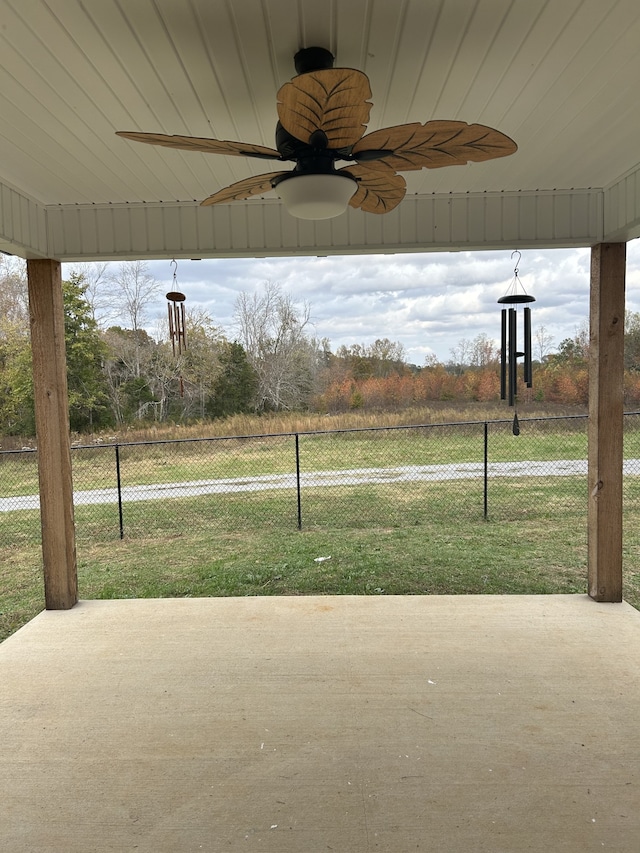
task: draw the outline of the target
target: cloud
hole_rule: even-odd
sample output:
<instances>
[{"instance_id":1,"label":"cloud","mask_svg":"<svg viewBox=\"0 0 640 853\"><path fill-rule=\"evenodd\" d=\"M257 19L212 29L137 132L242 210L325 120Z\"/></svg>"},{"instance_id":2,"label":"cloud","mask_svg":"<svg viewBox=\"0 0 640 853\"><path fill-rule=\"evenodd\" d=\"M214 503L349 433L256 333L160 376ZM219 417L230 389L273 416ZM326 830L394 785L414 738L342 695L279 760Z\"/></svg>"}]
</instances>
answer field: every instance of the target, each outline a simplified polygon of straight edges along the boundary
<instances>
[{"instance_id":1,"label":"cloud","mask_svg":"<svg viewBox=\"0 0 640 853\"><path fill-rule=\"evenodd\" d=\"M260 291L266 281L277 282L296 301L309 303L317 338L328 338L334 351L342 344L370 343L384 337L403 343L409 360L420 365L430 353L447 362L459 341L483 334L499 339L500 307L497 302L513 282L516 258L508 251L493 251L472 252L245 259L221 259L178 262L177 284L187 297L187 305L205 308L229 337L233 337L234 306L239 293ZM536 297L533 307L533 331L543 326L556 345L572 336L588 321L590 249L522 250L517 276L527 292ZM637 241L628 244L627 308L640 312L640 247ZM150 273L171 289L173 268L167 260L149 262ZM164 317L165 304L158 304L157 316Z\"/></svg>"}]
</instances>

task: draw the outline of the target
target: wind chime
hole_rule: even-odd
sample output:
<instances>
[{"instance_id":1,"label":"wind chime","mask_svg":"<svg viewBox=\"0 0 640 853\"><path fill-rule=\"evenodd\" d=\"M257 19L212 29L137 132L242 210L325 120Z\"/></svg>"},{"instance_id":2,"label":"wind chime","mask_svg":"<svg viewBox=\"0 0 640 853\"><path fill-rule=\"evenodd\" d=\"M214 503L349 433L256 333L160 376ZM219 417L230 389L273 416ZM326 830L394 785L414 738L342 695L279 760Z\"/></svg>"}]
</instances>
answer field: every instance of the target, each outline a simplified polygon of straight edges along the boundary
<instances>
[{"instance_id":1,"label":"wind chime","mask_svg":"<svg viewBox=\"0 0 640 853\"><path fill-rule=\"evenodd\" d=\"M185 308L184 304L186 297L178 288L177 281L177 262L174 258L171 263L173 267L173 289L165 295L168 301L168 311L169 333L172 344L174 357L179 356L187 350L186 337ZM180 396L184 397L184 387L182 375L179 376L180 391Z\"/></svg>"},{"instance_id":2,"label":"wind chime","mask_svg":"<svg viewBox=\"0 0 640 853\"><path fill-rule=\"evenodd\" d=\"M516 249L510 257L518 256L514 272L514 277L505 295L497 300L499 304L511 306L501 310L501 339L500 376L501 400L508 400L508 405L515 408L513 426L513 435L519 435L519 424L517 412L518 380L518 359L523 357L523 380L527 388L532 388L531 308L526 304L535 302L535 298L526 292L518 276L518 269L522 254ZM517 309L518 305L524 305L523 314L523 351L518 351L518 322Z\"/></svg>"}]
</instances>

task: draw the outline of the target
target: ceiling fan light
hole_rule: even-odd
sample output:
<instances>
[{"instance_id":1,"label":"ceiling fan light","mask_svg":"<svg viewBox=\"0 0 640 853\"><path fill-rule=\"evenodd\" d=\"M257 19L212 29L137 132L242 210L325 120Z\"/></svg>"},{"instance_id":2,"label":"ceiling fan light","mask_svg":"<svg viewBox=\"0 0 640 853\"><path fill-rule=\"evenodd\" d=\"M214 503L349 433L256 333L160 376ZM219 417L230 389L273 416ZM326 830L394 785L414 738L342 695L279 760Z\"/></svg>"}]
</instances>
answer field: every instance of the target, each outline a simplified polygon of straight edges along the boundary
<instances>
[{"instance_id":1,"label":"ceiling fan light","mask_svg":"<svg viewBox=\"0 0 640 853\"><path fill-rule=\"evenodd\" d=\"M297 174L280 181L277 185L276 190L290 214L298 218L313 220L329 219L337 216L346 211L350 200L357 190L357 182L349 176L332 173L324 174Z\"/></svg>"}]
</instances>

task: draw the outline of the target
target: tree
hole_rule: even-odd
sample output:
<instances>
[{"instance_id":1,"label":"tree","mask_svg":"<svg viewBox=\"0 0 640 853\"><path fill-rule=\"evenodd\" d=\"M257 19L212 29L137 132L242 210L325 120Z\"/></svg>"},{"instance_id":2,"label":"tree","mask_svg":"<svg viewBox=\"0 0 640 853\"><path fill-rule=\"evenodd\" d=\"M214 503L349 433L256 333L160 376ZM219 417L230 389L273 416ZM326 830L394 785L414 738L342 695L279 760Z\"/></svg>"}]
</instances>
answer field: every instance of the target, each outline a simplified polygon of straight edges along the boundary
<instances>
[{"instance_id":1,"label":"tree","mask_svg":"<svg viewBox=\"0 0 640 853\"><path fill-rule=\"evenodd\" d=\"M625 369L636 371L640 370L640 313L627 311L625 315L624 359Z\"/></svg>"},{"instance_id":2,"label":"tree","mask_svg":"<svg viewBox=\"0 0 640 853\"><path fill-rule=\"evenodd\" d=\"M63 293L70 424L71 428L78 431L107 425L112 422L109 406L109 396L103 368L107 355L107 349L101 336L91 308L85 297L86 285L82 276L72 273L69 280L62 283Z\"/></svg>"},{"instance_id":3,"label":"tree","mask_svg":"<svg viewBox=\"0 0 640 853\"><path fill-rule=\"evenodd\" d=\"M351 378L355 380L363 380L374 376L374 366L372 360L368 355L365 345L361 344L352 344L351 346L341 345L336 352L336 357L344 362Z\"/></svg>"},{"instance_id":4,"label":"tree","mask_svg":"<svg viewBox=\"0 0 640 853\"><path fill-rule=\"evenodd\" d=\"M225 340L220 330L216 327L210 314L205 309L189 309L186 315L186 334L187 348L180 357L171 359L178 367L179 377L182 377L182 396L173 395L174 407L181 405L181 418L206 417L212 397L215 393L215 383L221 371L220 352ZM172 386L179 389L179 383Z\"/></svg>"},{"instance_id":5,"label":"tree","mask_svg":"<svg viewBox=\"0 0 640 853\"><path fill-rule=\"evenodd\" d=\"M470 364L473 347L473 343L470 339L464 338L458 341L457 345L450 350L451 358L447 365L457 373L462 371L462 369Z\"/></svg>"},{"instance_id":6,"label":"tree","mask_svg":"<svg viewBox=\"0 0 640 853\"><path fill-rule=\"evenodd\" d=\"M407 371L406 358L404 347L401 343L392 341L387 338L377 339L369 345L359 344L354 344L348 347L344 345L340 346L336 353L336 357L345 363L351 378L358 380L370 378L384 378L394 374L403 375Z\"/></svg>"},{"instance_id":7,"label":"tree","mask_svg":"<svg viewBox=\"0 0 640 853\"><path fill-rule=\"evenodd\" d=\"M317 364L318 343L305 333L310 321L310 308L308 304L296 305L289 294L283 294L278 284L267 282L262 294L241 292L236 302L235 319L239 340L257 377L257 407L258 411L271 410L290 410L302 408L307 404L313 389L313 380Z\"/></svg>"},{"instance_id":8,"label":"tree","mask_svg":"<svg viewBox=\"0 0 640 853\"><path fill-rule=\"evenodd\" d=\"M136 333L144 331L146 322L150 319L151 307L163 285L149 274L147 263L140 261L120 263L115 271L102 276L98 292L104 294L107 287L111 308L105 314L112 322L117 320L136 334L131 339L134 345L132 352L134 357L133 370L136 378L141 377L141 370L145 355L143 351L144 343L152 339Z\"/></svg>"},{"instance_id":9,"label":"tree","mask_svg":"<svg viewBox=\"0 0 640 853\"><path fill-rule=\"evenodd\" d=\"M246 352L240 343L236 342L231 343L225 342L220 351L219 360L221 370L214 384L212 397L207 407L207 414L214 417L224 417L233 414L251 412L255 407L255 397L258 384L256 375L248 360Z\"/></svg>"},{"instance_id":10,"label":"tree","mask_svg":"<svg viewBox=\"0 0 640 853\"><path fill-rule=\"evenodd\" d=\"M150 307L162 288L162 283L157 280L149 273L147 263L142 261L130 261L120 263L115 271L109 272L102 280L106 282L109 289L111 304L111 315L125 322L129 328L135 331L141 329L150 317Z\"/></svg>"},{"instance_id":11,"label":"tree","mask_svg":"<svg viewBox=\"0 0 640 853\"><path fill-rule=\"evenodd\" d=\"M5 434L35 435L35 419L33 401L32 360L29 334L27 329L0 317L0 427Z\"/></svg>"},{"instance_id":12,"label":"tree","mask_svg":"<svg viewBox=\"0 0 640 853\"><path fill-rule=\"evenodd\" d=\"M82 277L72 274L70 280L62 282L70 427L75 430L91 429L111 423L108 391L103 372L103 367L107 351L89 305L84 297L85 287ZM0 324L0 359L2 382L0 396L2 428L8 433L34 435L35 429L31 349L27 329L19 323L11 323L5 317Z\"/></svg>"},{"instance_id":13,"label":"tree","mask_svg":"<svg viewBox=\"0 0 640 853\"><path fill-rule=\"evenodd\" d=\"M557 354L554 357L554 361L561 363L583 363L588 361L589 355L589 335L587 326L584 324L576 333L575 337L564 339L559 345Z\"/></svg>"},{"instance_id":14,"label":"tree","mask_svg":"<svg viewBox=\"0 0 640 853\"><path fill-rule=\"evenodd\" d=\"M16 258L10 257L0 253L0 317L4 321L28 331L29 323L28 291L26 269L24 262Z\"/></svg>"},{"instance_id":15,"label":"tree","mask_svg":"<svg viewBox=\"0 0 640 853\"><path fill-rule=\"evenodd\" d=\"M480 333L473 340L464 338L459 341L456 346L450 350L452 358L449 362L449 366L456 373L461 373L466 367L484 368L496 362L498 354L495 342L484 333Z\"/></svg>"},{"instance_id":16,"label":"tree","mask_svg":"<svg viewBox=\"0 0 640 853\"><path fill-rule=\"evenodd\" d=\"M32 435L35 430L33 404L28 294L25 263L15 258L0 254L0 427L6 434L19 433Z\"/></svg>"},{"instance_id":17,"label":"tree","mask_svg":"<svg viewBox=\"0 0 640 853\"><path fill-rule=\"evenodd\" d=\"M535 344L534 348L537 359L541 364L543 364L553 345L554 337L548 334L544 325L537 328L535 335Z\"/></svg>"},{"instance_id":18,"label":"tree","mask_svg":"<svg viewBox=\"0 0 640 853\"><path fill-rule=\"evenodd\" d=\"M155 352L156 344L144 329L136 331L118 326L112 326L103 333L103 339L107 347L107 356L104 367L113 416L117 423L125 423L131 420L144 417L150 403L155 399L148 380L147 369Z\"/></svg>"},{"instance_id":19,"label":"tree","mask_svg":"<svg viewBox=\"0 0 640 853\"><path fill-rule=\"evenodd\" d=\"M471 343L470 366L481 369L485 368L497 362L498 356L498 351L496 347L495 341L489 338L486 333L480 333Z\"/></svg>"},{"instance_id":20,"label":"tree","mask_svg":"<svg viewBox=\"0 0 640 853\"><path fill-rule=\"evenodd\" d=\"M85 288L84 297L90 308L93 319L100 323L103 317L113 314L113 295L111 291L111 280L108 262L93 262L73 265L70 272L70 278L75 277L83 281Z\"/></svg>"}]
</instances>

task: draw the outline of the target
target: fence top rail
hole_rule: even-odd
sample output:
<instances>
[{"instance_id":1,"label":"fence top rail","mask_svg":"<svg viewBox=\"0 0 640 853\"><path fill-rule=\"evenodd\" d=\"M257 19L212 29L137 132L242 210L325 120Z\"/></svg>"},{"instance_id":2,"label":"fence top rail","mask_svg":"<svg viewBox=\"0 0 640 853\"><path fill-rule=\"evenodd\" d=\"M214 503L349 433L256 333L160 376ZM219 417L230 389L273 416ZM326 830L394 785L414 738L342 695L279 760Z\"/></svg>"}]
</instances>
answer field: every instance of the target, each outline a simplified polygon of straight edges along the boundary
<instances>
[{"instance_id":1,"label":"fence top rail","mask_svg":"<svg viewBox=\"0 0 640 853\"><path fill-rule=\"evenodd\" d=\"M421 424L411 424L377 427L359 427L328 430L315 430L227 436L215 436L195 438L165 439L131 442L104 442L82 445L73 445L70 450L95 450L99 448L113 448L209 442L220 442L238 440L248 440L305 436L331 435L366 432L384 432L420 429L436 429L446 427L479 426L498 424L512 424L512 418L502 419ZM588 418L588 414L564 415L538 417L519 417L519 423L528 423L567 420L584 420ZM26 449L0 450L0 457L9 454L36 453L38 448L24 448ZM640 416L640 411L624 412L624 416Z\"/></svg>"}]
</instances>

